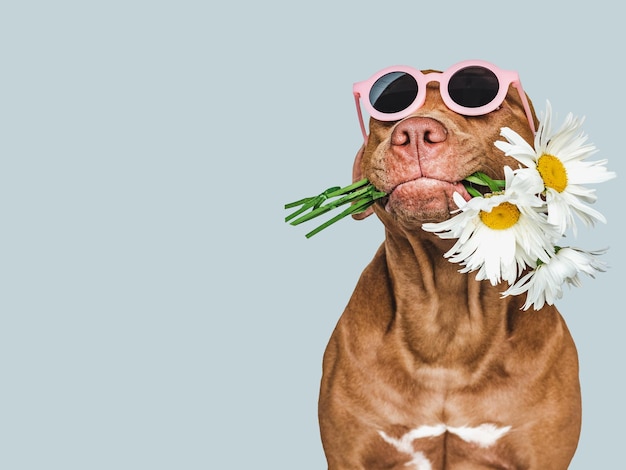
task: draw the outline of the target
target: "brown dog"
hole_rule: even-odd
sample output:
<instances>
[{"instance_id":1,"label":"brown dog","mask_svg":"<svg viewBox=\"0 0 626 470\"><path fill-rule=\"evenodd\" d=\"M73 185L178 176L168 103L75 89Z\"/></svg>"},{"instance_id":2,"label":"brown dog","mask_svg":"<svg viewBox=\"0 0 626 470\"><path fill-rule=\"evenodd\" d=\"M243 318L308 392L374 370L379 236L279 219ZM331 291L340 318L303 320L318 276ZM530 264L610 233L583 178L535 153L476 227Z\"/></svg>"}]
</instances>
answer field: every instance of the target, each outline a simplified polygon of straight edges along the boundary
<instances>
[{"instance_id":1,"label":"brown dog","mask_svg":"<svg viewBox=\"0 0 626 470\"><path fill-rule=\"evenodd\" d=\"M481 116L466 116L453 112L443 103L438 83L428 83L426 102L409 116L391 123L371 119L369 139L356 158L353 179L367 178L389 197L373 207L386 229L386 239L362 275L330 339L324 358L319 408L322 441L330 470L381 469L521 469L566 470L576 449L580 431L581 411L577 353L571 336L556 307L546 306L540 310L520 310L525 296L500 297L504 288L458 272L459 267L442 256L454 243L422 230L422 223L444 221L456 207L451 195L464 190L459 182L477 170L502 179L504 165L519 166L494 146L502 127L510 127L532 143L533 136L519 94L511 85L500 108Z\"/></svg>"}]
</instances>

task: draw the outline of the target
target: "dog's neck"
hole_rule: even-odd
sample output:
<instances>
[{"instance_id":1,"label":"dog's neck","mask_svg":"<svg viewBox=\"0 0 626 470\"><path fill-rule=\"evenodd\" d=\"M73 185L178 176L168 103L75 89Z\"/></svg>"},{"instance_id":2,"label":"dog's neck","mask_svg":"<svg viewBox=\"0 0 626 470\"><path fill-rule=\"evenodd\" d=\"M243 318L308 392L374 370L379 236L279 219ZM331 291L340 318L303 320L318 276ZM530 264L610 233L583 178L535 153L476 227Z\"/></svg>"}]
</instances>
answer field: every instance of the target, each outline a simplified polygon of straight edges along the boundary
<instances>
[{"instance_id":1,"label":"dog's neck","mask_svg":"<svg viewBox=\"0 0 626 470\"><path fill-rule=\"evenodd\" d=\"M409 233L387 229L384 247L386 263L391 280L390 287L395 306L393 322L413 356L422 363L445 368L476 368L493 353L507 337L507 319L512 307L517 311L520 305L518 299L501 299L502 286L493 286L487 281L476 281L474 273L467 274L459 273L460 266L445 259L444 254L453 244L450 240L442 240L435 235L420 230Z\"/></svg>"}]
</instances>

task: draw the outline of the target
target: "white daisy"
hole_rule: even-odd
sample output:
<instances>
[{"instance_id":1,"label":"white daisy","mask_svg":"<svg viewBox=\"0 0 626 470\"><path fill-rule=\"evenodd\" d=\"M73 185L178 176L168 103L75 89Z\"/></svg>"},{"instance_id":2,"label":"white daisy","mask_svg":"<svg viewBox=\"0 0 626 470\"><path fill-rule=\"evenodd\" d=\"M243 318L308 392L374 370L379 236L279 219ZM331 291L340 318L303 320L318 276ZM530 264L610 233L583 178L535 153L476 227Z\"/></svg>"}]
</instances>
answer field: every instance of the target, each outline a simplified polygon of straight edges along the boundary
<instances>
[{"instance_id":1,"label":"white daisy","mask_svg":"<svg viewBox=\"0 0 626 470\"><path fill-rule=\"evenodd\" d=\"M527 292L526 302L522 308L526 310L532 306L537 310L542 308L545 303L552 305L557 300L561 298L563 293L562 287L565 283L579 287L582 285L578 275L582 272L592 277L598 272L604 272L607 267L605 263L596 258L607 250L601 250L589 252L577 248L565 247L556 251L555 255L546 263L539 264L535 269L521 278L504 292L502 296L515 295Z\"/></svg>"},{"instance_id":2,"label":"white daisy","mask_svg":"<svg viewBox=\"0 0 626 470\"><path fill-rule=\"evenodd\" d=\"M592 226L597 221L606 222L604 215L587 205L596 201L595 190L584 187L583 185L605 182L615 177L615 173L608 171L605 165L607 160L591 161L583 161L596 152L595 146L587 143L587 136L579 131L584 119L574 118L572 114L568 114L564 123L558 131L552 132L552 115L551 104L547 102L545 116L541 121L532 147L518 134L510 128L502 128L501 134L508 142L496 141L495 145L507 155L513 157L530 169L534 169L540 173L545 185L544 195L546 200L549 222L557 226L563 235L569 226L576 235L576 227L573 216L574 213L588 226Z\"/></svg>"},{"instance_id":3,"label":"white daisy","mask_svg":"<svg viewBox=\"0 0 626 470\"><path fill-rule=\"evenodd\" d=\"M454 200L459 208L454 217L439 223L427 223L422 226L426 231L433 232L443 239L458 238L457 242L444 256L452 261L465 266L459 271L463 273L477 271L476 280L488 279L494 286L504 280L511 284L526 267L535 267L538 259L546 263L552 254L554 242L558 235L554 227L548 223L545 215L539 209L544 203L538 195L542 190L543 182L537 173L513 171L510 167L505 167L505 188L502 192L482 197L475 197L466 202L459 193L454 193Z\"/></svg>"}]
</instances>

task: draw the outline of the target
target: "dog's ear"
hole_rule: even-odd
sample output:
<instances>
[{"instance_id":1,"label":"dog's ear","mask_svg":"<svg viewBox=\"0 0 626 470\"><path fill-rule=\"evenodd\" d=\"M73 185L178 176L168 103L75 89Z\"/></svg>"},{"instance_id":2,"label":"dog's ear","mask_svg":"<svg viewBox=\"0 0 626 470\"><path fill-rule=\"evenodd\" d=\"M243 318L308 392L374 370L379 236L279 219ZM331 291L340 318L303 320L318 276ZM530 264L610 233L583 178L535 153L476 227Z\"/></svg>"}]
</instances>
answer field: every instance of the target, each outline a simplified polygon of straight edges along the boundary
<instances>
[{"instance_id":1,"label":"dog's ear","mask_svg":"<svg viewBox=\"0 0 626 470\"><path fill-rule=\"evenodd\" d=\"M354 161L352 175L352 181L353 183L361 180L363 177L361 165L363 155L365 148L365 143L358 151ZM353 214L352 218L356 220L362 220L374 213L373 212L373 208L371 206L363 212L357 214Z\"/></svg>"}]
</instances>

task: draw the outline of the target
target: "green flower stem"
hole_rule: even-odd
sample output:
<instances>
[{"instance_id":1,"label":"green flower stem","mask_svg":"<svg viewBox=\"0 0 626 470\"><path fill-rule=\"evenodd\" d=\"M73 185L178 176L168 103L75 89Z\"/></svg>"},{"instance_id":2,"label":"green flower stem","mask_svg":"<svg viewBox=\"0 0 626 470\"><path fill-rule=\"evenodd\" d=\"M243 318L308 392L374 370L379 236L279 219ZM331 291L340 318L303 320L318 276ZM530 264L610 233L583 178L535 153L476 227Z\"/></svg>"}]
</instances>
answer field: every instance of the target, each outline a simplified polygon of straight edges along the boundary
<instances>
[{"instance_id":1,"label":"green flower stem","mask_svg":"<svg viewBox=\"0 0 626 470\"><path fill-rule=\"evenodd\" d=\"M469 185L465 185L464 183L465 188L469 194L473 197L482 197L482 193L473 187Z\"/></svg>"},{"instance_id":2,"label":"green flower stem","mask_svg":"<svg viewBox=\"0 0 626 470\"><path fill-rule=\"evenodd\" d=\"M474 197L482 197L482 194L476 189L471 185L476 184L482 186L487 186L492 193L501 192L504 188L505 184L505 180L494 180L485 174L481 172L477 172L470 175L463 180L463 183L468 193Z\"/></svg>"},{"instance_id":3,"label":"green flower stem","mask_svg":"<svg viewBox=\"0 0 626 470\"><path fill-rule=\"evenodd\" d=\"M297 211L288 216L285 220L286 222L299 215L307 210L311 208L315 209L319 207L329 197L328 195L333 193L337 191L341 187L333 187L326 190L319 195L314 197L305 198L285 205L285 209L296 207L302 204L302 207Z\"/></svg>"},{"instance_id":4,"label":"green flower stem","mask_svg":"<svg viewBox=\"0 0 626 470\"><path fill-rule=\"evenodd\" d=\"M386 193L378 190L367 179L363 179L343 188L337 186L329 188L316 196L305 198L286 204L284 209L300 208L285 217L285 221L295 226L313 219L349 203L349 207L308 233L305 237L309 238L347 216L364 212L377 200L387 195ZM481 192L473 185L486 186L492 192L498 192L504 189L505 181L492 179L482 172L476 172L463 180L463 184L470 195L474 197L482 197Z\"/></svg>"},{"instance_id":5,"label":"green flower stem","mask_svg":"<svg viewBox=\"0 0 626 470\"><path fill-rule=\"evenodd\" d=\"M370 190L369 186L348 194L333 202L316 207L309 213L292 222L292 225L297 225L323 214L340 206L354 201L358 201L362 198L366 198Z\"/></svg>"},{"instance_id":6,"label":"green flower stem","mask_svg":"<svg viewBox=\"0 0 626 470\"><path fill-rule=\"evenodd\" d=\"M297 225L317 217L341 206L350 203L350 207L307 234L306 237L309 238L324 229L341 219L349 215L359 213L364 211L378 199L386 195L386 193L378 191L366 178L345 187L333 187L328 189L317 196L302 199L285 205L285 209L303 206L285 218L285 222L290 222L291 225ZM311 211L305 214L307 210Z\"/></svg>"},{"instance_id":7,"label":"green flower stem","mask_svg":"<svg viewBox=\"0 0 626 470\"><path fill-rule=\"evenodd\" d=\"M373 199L364 199L352 205L336 216L330 219L310 232L306 234L306 238L309 238L338 221L349 215L356 214L363 212L376 201Z\"/></svg>"}]
</instances>

